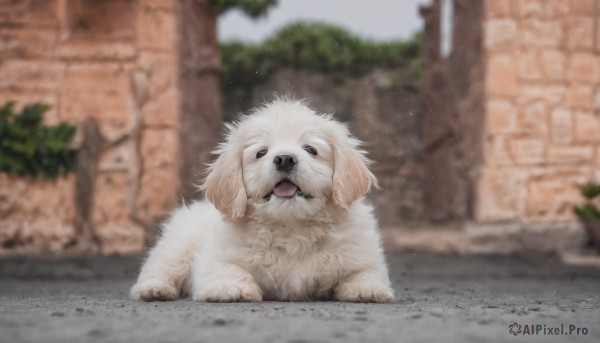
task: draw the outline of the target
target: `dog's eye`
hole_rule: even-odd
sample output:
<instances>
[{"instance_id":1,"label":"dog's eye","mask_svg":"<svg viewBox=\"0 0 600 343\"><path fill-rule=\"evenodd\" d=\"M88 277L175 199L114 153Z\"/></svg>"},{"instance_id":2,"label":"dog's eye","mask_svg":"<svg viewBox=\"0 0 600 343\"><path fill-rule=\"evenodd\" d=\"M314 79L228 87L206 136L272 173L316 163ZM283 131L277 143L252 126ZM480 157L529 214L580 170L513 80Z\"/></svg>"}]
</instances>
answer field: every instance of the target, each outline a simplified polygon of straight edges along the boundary
<instances>
[{"instance_id":1,"label":"dog's eye","mask_svg":"<svg viewBox=\"0 0 600 343\"><path fill-rule=\"evenodd\" d=\"M256 158L259 159L267 154L268 150L267 149L263 149L259 151L258 151L256 155Z\"/></svg>"},{"instance_id":2,"label":"dog's eye","mask_svg":"<svg viewBox=\"0 0 600 343\"><path fill-rule=\"evenodd\" d=\"M307 145L305 147L304 145L304 150L311 154L316 156L317 155L317 151L313 146Z\"/></svg>"}]
</instances>

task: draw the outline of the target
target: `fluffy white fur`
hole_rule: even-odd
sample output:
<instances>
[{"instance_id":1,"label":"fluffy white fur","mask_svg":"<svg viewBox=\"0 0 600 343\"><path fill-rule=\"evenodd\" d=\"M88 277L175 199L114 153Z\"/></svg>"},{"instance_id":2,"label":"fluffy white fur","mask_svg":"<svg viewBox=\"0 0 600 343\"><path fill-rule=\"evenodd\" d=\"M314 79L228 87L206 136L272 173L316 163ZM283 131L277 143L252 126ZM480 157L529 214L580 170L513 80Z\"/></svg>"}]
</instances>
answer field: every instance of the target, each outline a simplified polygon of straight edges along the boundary
<instances>
[{"instance_id":1,"label":"fluffy white fur","mask_svg":"<svg viewBox=\"0 0 600 343\"><path fill-rule=\"evenodd\" d=\"M331 115L318 115L301 103L280 99L257 110L229 127L226 141L217 148L218 159L210 166L209 174L202 187L208 201L197 202L176 210L164 225L162 235L143 266L137 282L131 290L131 298L143 300L173 300L190 293L194 300L208 302L279 300L295 301L314 300L334 300L356 302L388 302L394 300L381 245L377 222L372 213L373 207L362 197L377 182L369 170L364 152L358 150L360 142L351 136L346 127L332 119ZM291 198L280 198L270 193L284 177L294 183L302 191ZM282 154L293 155L298 162L291 172L276 171L274 157ZM309 154L305 145L315 147L317 155ZM257 151L268 149L267 154L257 159Z\"/></svg>"}]
</instances>

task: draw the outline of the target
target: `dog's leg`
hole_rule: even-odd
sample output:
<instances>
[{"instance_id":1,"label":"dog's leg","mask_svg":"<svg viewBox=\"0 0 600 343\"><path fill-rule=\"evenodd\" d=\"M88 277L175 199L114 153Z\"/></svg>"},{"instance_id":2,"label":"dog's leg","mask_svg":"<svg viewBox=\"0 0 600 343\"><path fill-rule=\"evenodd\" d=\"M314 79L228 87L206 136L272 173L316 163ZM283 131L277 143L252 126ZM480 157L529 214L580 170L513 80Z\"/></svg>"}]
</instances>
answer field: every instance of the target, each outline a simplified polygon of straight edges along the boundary
<instances>
[{"instance_id":1,"label":"dog's leg","mask_svg":"<svg viewBox=\"0 0 600 343\"><path fill-rule=\"evenodd\" d=\"M341 280L335 291L335 299L339 301L348 302L363 302L386 303L394 301L394 293L390 285L389 277L387 275L387 268L384 267L382 271L381 268L368 269L354 273L347 277Z\"/></svg>"},{"instance_id":2,"label":"dog's leg","mask_svg":"<svg viewBox=\"0 0 600 343\"><path fill-rule=\"evenodd\" d=\"M137 281L130 291L131 298L138 300L151 301L157 300L162 301L176 300L185 290L189 276L190 267L194 252L199 249L198 245L201 240L198 235L202 233L201 228L195 227L199 221L192 215L203 215L198 204L191 207L185 207L176 211L169 221L165 223L162 236L151 250L148 257L143 266Z\"/></svg>"},{"instance_id":3,"label":"dog's leg","mask_svg":"<svg viewBox=\"0 0 600 343\"><path fill-rule=\"evenodd\" d=\"M197 258L193 266L192 279L192 296L194 301L209 302L255 302L262 301L262 293L254 278L250 273L239 266L232 264L221 263L215 262L208 264L206 258Z\"/></svg>"},{"instance_id":4,"label":"dog's leg","mask_svg":"<svg viewBox=\"0 0 600 343\"><path fill-rule=\"evenodd\" d=\"M188 243L174 240L164 236L151 251L148 258L142 268L136 284L132 288L130 293L132 298L137 300L152 301L168 301L178 299L186 278L189 274L190 258L191 253L186 243Z\"/></svg>"}]
</instances>

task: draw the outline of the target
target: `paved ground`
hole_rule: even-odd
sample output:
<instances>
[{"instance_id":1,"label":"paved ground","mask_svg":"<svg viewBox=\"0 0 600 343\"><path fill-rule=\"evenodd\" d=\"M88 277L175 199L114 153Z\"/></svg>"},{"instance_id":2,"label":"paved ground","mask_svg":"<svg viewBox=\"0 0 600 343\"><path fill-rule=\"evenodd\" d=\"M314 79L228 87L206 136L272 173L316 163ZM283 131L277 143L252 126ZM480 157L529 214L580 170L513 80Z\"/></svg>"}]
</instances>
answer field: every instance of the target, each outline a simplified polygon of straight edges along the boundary
<instances>
[{"instance_id":1,"label":"paved ground","mask_svg":"<svg viewBox=\"0 0 600 343\"><path fill-rule=\"evenodd\" d=\"M132 283L139 259L105 259L60 261L0 260L0 342L296 342L423 342L436 341L471 342L600 342L600 270L562 266L554 259L529 259L490 257L455 257L418 255L390 255L391 271L398 297L397 303L385 305L365 304L348 304L331 302L313 303L205 304L192 302L188 299L165 303L147 303L132 301L127 298L128 289ZM551 327L575 325L587 329L587 335L546 336L542 335L511 336L508 326L514 322L520 325L535 324Z\"/></svg>"}]
</instances>

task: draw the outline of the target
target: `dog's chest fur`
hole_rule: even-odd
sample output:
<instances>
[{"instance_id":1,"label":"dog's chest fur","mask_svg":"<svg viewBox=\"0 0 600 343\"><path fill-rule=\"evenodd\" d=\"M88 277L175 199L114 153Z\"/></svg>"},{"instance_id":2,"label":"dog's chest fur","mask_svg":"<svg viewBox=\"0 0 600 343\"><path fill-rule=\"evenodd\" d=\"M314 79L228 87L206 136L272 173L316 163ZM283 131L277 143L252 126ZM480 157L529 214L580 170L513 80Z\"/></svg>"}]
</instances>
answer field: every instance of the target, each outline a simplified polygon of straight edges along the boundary
<instances>
[{"instance_id":1,"label":"dog's chest fur","mask_svg":"<svg viewBox=\"0 0 600 343\"><path fill-rule=\"evenodd\" d=\"M259 228L249 231L245 238L244 248L240 250L247 253L238 256L242 263L253 275L257 283L263 291L263 298L271 300L278 300L282 299L293 300L324 299L330 297L332 290L341 276L345 273L340 262L346 259L341 255L337 240L332 236L329 229L322 226L309 226L305 227L282 227L277 230Z\"/></svg>"}]
</instances>

